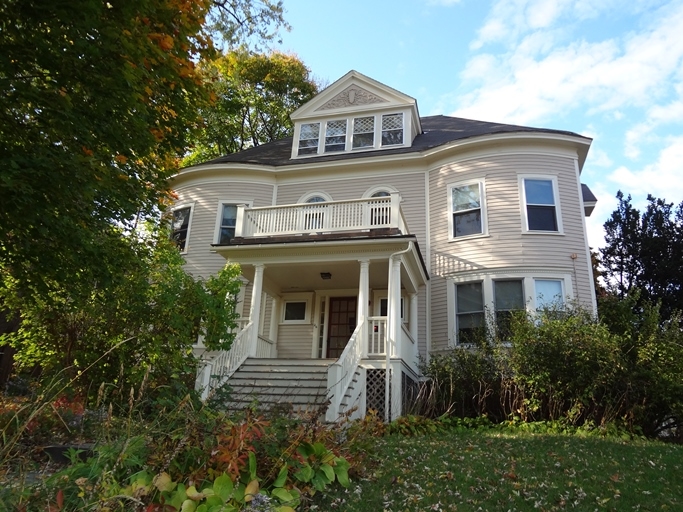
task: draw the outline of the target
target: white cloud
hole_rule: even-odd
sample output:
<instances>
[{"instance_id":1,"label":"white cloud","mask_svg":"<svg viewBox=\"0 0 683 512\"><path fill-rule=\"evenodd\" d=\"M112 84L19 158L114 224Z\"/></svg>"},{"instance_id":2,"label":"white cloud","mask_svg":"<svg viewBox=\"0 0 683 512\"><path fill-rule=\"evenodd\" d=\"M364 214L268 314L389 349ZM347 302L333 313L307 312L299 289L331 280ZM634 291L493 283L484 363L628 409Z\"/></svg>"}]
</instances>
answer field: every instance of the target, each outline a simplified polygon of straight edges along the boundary
<instances>
[{"instance_id":1,"label":"white cloud","mask_svg":"<svg viewBox=\"0 0 683 512\"><path fill-rule=\"evenodd\" d=\"M670 137L666 145L659 154L657 160L645 165L642 169L633 170L623 166L618 167L607 179L616 184L623 192L632 194L638 201L643 202L648 193L671 202L680 203L683 198L683 176L681 169L683 162L683 136Z\"/></svg>"},{"instance_id":2,"label":"white cloud","mask_svg":"<svg viewBox=\"0 0 683 512\"><path fill-rule=\"evenodd\" d=\"M581 40L559 47L562 26L535 31L531 30L531 20L525 13L540 5L553 3L549 0L513 0L496 4L493 16L486 22L474 44L507 37L519 40L512 50L504 54L479 54L469 61L461 78L481 84L473 92L460 98L456 115L518 123L534 123L578 108L590 115L634 107L644 108L670 92L672 82L681 72L683 65L683 38L680 34L683 23L683 2L675 2L653 15L650 23L643 31L618 38L595 42ZM558 9L574 9L568 0L559 0L555 11L549 8L535 23L542 24L559 20ZM505 24L501 10L509 12L509 22ZM521 8L522 14L512 12L512 7ZM612 6L609 1L603 5Z\"/></svg>"}]
</instances>

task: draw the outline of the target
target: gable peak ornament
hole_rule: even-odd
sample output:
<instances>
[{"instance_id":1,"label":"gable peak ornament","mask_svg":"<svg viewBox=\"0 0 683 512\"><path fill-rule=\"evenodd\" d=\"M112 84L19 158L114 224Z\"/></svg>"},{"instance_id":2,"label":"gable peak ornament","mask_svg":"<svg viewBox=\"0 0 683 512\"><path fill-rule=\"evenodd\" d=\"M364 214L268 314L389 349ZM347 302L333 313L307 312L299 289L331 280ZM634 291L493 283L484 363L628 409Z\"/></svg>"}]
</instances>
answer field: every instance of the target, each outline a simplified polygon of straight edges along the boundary
<instances>
[{"instance_id":1,"label":"gable peak ornament","mask_svg":"<svg viewBox=\"0 0 683 512\"><path fill-rule=\"evenodd\" d=\"M316 110L318 111L362 105L381 103L388 101L362 88L355 85L351 85Z\"/></svg>"}]
</instances>

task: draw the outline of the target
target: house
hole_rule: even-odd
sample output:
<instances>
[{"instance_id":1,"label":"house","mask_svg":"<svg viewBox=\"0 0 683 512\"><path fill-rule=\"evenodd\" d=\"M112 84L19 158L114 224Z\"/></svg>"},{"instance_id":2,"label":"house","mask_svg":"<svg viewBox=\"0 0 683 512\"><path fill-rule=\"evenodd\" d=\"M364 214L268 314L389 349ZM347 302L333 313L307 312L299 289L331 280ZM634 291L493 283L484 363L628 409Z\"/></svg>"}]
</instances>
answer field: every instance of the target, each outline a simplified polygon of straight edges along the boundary
<instances>
[{"instance_id":1,"label":"house","mask_svg":"<svg viewBox=\"0 0 683 512\"><path fill-rule=\"evenodd\" d=\"M179 198L173 210L173 231L190 273L205 277L218 271L228 261L241 264L243 285L239 300L240 326L230 352L208 353L196 347L205 364L197 382L206 392L230 380L294 403L306 403L305 392L330 401L326 416L330 421L354 408L357 416L372 407L390 419L400 415L421 377L418 360L464 343L473 330L483 325L489 311L502 320L512 309L534 310L551 302L574 300L595 311L596 305L584 217L590 214L597 200L579 178L592 140L571 132L492 123L444 116L420 117L415 99L352 70L291 115L295 126L293 136L181 170L173 184Z\"/></svg>"}]
</instances>

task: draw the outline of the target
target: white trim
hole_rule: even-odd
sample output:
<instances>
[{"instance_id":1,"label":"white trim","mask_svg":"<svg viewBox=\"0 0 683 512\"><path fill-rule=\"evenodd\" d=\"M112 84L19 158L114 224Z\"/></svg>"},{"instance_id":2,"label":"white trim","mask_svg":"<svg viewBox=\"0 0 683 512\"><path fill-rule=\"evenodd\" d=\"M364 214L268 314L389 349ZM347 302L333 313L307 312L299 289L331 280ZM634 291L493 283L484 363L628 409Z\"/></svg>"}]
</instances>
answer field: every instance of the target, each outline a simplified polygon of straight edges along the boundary
<instances>
[{"instance_id":1,"label":"white trim","mask_svg":"<svg viewBox=\"0 0 683 512\"><path fill-rule=\"evenodd\" d=\"M285 293L281 294L282 310L280 318L280 325L301 325L310 324L311 320L313 292L300 292L298 293ZM305 302L305 316L303 320L285 320L286 306L289 303L300 303Z\"/></svg>"},{"instance_id":2,"label":"white trim","mask_svg":"<svg viewBox=\"0 0 683 512\"><path fill-rule=\"evenodd\" d=\"M171 224L171 237L173 233L173 224L172 226L174 212L185 208L190 208L190 212L188 220L188 225L186 239L185 244L182 250L179 249L180 254L187 254L189 250L190 246L190 238L193 221L194 209L195 209L196 201L187 201L173 206L170 211L171 211L171 216L170 220Z\"/></svg>"},{"instance_id":3,"label":"white trim","mask_svg":"<svg viewBox=\"0 0 683 512\"><path fill-rule=\"evenodd\" d=\"M448 312L447 316L448 328L448 347L457 347L456 302L455 285L477 282L482 283L483 302L485 311L495 312L494 281L515 280L523 280L523 289L525 296L526 311L533 314L537 309L537 302L535 280L561 281L562 285L563 300L573 299L575 294L572 284L571 270L566 272L549 270L541 271L531 269L525 270L509 269L496 272L480 272L467 275L452 276L447 278L447 302Z\"/></svg>"},{"instance_id":4,"label":"white trim","mask_svg":"<svg viewBox=\"0 0 683 512\"><path fill-rule=\"evenodd\" d=\"M214 244L220 244L220 233L223 209L223 205L235 205L233 206L245 205L245 207L249 208L253 207L254 201L253 199L247 200L219 199L217 208L215 225L213 239Z\"/></svg>"},{"instance_id":5,"label":"white trim","mask_svg":"<svg viewBox=\"0 0 683 512\"><path fill-rule=\"evenodd\" d=\"M486 202L486 187L484 178L481 178L448 184L447 188L448 218L448 227L449 231L448 236L448 241L459 241L488 236L488 228ZM480 201L481 223L481 233L474 233L470 235L455 237L454 232L453 216L454 214L452 193L453 189L476 184L479 184Z\"/></svg>"},{"instance_id":6,"label":"white trim","mask_svg":"<svg viewBox=\"0 0 683 512\"><path fill-rule=\"evenodd\" d=\"M390 185L376 185L366 190L361 197L364 199L370 198L376 193L385 191L389 193L389 194L394 193L400 193L396 188Z\"/></svg>"},{"instance_id":7,"label":"white trim","mask_svg":"<svg viewBox=\"0 0 683 512\"><path fill-rule=\"evenodd\" d=\"M320 191L309 191L302 195L298 201L297 204L307 203L312 197L319 196L325 199L325 202L333 201L332 197L328 194L324 192Z\"/></svg>"},{"instance_id":8,"label":"white trim","mask_svg":"<svg viewBox=\"0 0 683 512\"><path fill-rule=\"evenodd\" d=\"M518 174L518 182L520 202L520 210L522 222L522 234L545 235L564 235L561 209L561 205L558 182L558 178L556 175L538 174ZM531 230L528 228L527 207L526 195L524 183L525 179L536 180L541 180L550 181L552 184L555 213L557 222L557 231L551 231Z\"/></svg>"},{"instance_id":9,"label":"white trim","mask_svg":"<svg viewBox=\"0 0 683 512\"><path fill-rule=\"evenodd\" d=\"M583 235L584 241L586 262L589 274L589 286L591 295L590 302L594 316L598 314L597 303L595 285L593 277L592 262L590 251L590 247L587 234L586 221L586 216L584 213L585 206L580 178L580 172L578 160L574 158L575 173L577 184L578 197L581 205L581 218ZM575 275L578 288L578 276Z\"/></svg>"}]
</instances>

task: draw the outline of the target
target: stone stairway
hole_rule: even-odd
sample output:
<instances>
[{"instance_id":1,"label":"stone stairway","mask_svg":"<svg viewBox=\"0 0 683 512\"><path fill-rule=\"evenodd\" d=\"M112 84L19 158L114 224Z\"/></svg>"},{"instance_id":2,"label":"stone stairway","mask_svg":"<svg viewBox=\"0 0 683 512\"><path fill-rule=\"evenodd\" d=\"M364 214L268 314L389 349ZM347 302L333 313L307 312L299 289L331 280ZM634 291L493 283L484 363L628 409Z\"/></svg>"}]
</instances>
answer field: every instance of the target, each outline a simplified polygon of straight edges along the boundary
<instances>
[{"instance_id":1,"label":"stone stairway","mask_svg":"<svg viewBox=\"0 0 683 512\"><path fill-rule=\"evenodd\" d=\"M263 410L282 409L296 413L313 411L319 408L324 413L324 405L327 401L327 383L328 367L335 360L315 359L274 359L248 358L227 382L232 391L229 404L230 409L239 410L254 405Z\"/></svg>"}]
</instances>

